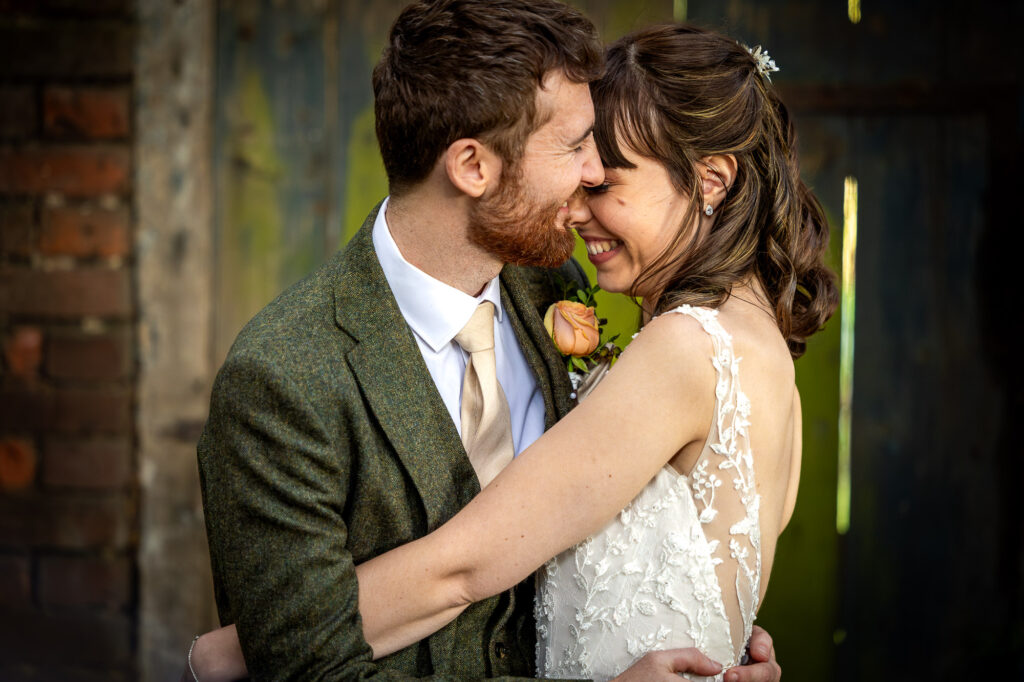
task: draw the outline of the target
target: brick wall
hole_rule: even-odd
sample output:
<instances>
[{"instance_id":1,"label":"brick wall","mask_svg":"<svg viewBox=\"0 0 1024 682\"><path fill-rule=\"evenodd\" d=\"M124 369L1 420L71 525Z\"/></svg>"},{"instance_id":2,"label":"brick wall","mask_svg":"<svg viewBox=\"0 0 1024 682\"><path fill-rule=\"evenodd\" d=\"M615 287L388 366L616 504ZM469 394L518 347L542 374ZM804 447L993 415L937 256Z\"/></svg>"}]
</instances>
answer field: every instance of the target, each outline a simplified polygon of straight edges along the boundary
<instances>
[{"instance_id":1,"label":"brick wall","mask_svg":"<svg viewBox=\"0 0 1024 682\"><path fill-rule=\"evenodd\" d=\"M132 4L126 1L0 0L0 680L134 680L137 603L138 488L134 449L133 388L137 371L133 328L137 307L133 294L133 137L132 112L135 27Z\"/></svg>"}]
</instances>

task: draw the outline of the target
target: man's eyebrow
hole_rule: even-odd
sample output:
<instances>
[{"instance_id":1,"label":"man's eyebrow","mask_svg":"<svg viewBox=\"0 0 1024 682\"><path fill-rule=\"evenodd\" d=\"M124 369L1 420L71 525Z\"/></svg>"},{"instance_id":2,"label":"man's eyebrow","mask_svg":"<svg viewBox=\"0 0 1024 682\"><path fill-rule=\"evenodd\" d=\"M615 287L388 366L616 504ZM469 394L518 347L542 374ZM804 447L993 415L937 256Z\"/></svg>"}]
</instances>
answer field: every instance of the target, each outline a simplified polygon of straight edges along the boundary
<instances>
[{"instance_id":1,"label":"man's eyebrow","mask_svg":"<svg viewBox=\"0 0 1024 682\"><path fill-rule=\"evenodd\" d=\"M585 140L589 137L594 130L594 124L591 124L589 128L579 137L568 144L569 147L575 147L581 144Z\"/></svg>"}]
</instances>

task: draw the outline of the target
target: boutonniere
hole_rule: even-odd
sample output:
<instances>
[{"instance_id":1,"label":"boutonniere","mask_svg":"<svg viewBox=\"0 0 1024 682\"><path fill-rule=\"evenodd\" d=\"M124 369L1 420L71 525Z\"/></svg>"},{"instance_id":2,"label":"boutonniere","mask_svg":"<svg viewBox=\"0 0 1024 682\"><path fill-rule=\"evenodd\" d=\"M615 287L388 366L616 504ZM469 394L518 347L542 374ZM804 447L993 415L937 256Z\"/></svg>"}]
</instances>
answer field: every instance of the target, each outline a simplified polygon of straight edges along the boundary
<instances>
[{"instance_id":1,"label":"boutonniere","mask_svg":"<svg viewBox=\"0 0 1024 682\"><path fill-rule=\"evenodd\" d=\"M587 395L610 368L622 351L614 342L618 335L611 338L602 346L600 340L603 325L608 321L597 316L595 295L601 289L597 284L585 289L575 288L563 282L563 294L565 298L551 305L545 314L544 325L556 348L566 359L566 366L574 391L573 397L578 401Z\"/></svg>"}]
</instances>

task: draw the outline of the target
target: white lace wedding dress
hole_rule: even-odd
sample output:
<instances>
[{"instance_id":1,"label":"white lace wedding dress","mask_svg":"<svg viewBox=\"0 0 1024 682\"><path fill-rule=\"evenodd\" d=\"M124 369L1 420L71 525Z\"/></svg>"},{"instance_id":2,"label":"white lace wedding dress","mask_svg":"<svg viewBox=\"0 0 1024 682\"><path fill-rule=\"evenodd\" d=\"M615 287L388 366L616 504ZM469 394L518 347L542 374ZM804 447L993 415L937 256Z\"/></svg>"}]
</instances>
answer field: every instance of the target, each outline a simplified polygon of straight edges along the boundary
<instances>
[{"instance_id":1,"label":"white lace wedding dress","mask_svg":"<svg viewBox=\"0 0 1024 682\"><path fill-rule=\"evenodd\" d=\"M671 312L694 317L712 339L714 356L710 359L717 373L715 420L699 459L689 476L682 476L667 464L628 506L601 531L548 562L538 574L537 610L537 673L543 677L609 680L651 650L694 646L727 667L737 664L750 634L758 605L761 569L759 506L748 434L750 402L740 388L739 373L740 358L735 357L730 336L719 323L716 310L685 305Z\"/></svg>"}]
</instances>

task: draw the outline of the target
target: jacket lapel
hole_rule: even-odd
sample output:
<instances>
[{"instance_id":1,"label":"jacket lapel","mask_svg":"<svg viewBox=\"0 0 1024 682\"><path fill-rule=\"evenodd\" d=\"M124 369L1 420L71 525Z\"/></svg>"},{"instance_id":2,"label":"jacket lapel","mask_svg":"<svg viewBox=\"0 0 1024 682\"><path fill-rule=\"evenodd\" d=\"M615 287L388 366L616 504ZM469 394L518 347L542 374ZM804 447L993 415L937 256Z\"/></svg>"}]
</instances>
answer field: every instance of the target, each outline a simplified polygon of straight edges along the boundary
<instances>
[{"instance_id":1,"label":"jacket lapel","mask_svg":"<svg viewBox=\"0 0 1024 682\"><path fill-rule=\"evenodd\" d=\"M479 493L479 484L456 429L426 367L412 333L400 311L381 268L372 243L372 230L379 206L370 215L342 253L335 274L334 290L336 323L357 342L346 358L366 401L422 498L430 531L441 524ZM510 265L503 267L500 280L502 300L522 350L537 379L545 404L545 425L549 428L572 408L571 388L562 356L557 352L539 317L518 268Z\"/></svg>"},{"instance_id":2,"label":"jacket lapel","mask_svg":"<svg viewBox=\"0 0 1024 682\"><path fill-rule=\"evenodd\" d=\"M335 311L337 324L358 342L346 357L367 403L397 454L423 501L430 531L438 527L479 492L479 485L456 429L428 371L413 335L399 309L378 262L372 243L372 228L377 212L376 208L342 254L335 289Z\"/></svg>"},{"instance_id":3,"label":"jacket lapel","mask_svg":"<svg viewBox=\"0 0 1024 682\"><path fill-rule=\"evenodd\" d=\"M510 319L525 356L535 375L544 398L546 413L545 426L549 428L569 411L573 405L570 395L572 390L563 358L556 349L541 320L528 294L527 288L517 267L506 264L501 273L501 289L503 305L510 314Z\"/></svg>"}]
</instances>

